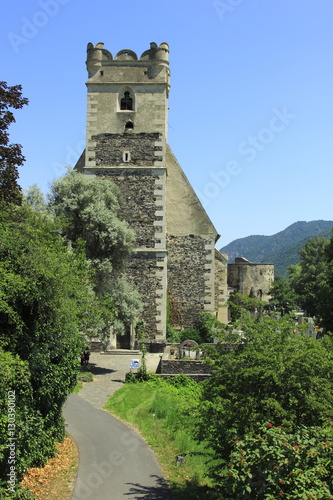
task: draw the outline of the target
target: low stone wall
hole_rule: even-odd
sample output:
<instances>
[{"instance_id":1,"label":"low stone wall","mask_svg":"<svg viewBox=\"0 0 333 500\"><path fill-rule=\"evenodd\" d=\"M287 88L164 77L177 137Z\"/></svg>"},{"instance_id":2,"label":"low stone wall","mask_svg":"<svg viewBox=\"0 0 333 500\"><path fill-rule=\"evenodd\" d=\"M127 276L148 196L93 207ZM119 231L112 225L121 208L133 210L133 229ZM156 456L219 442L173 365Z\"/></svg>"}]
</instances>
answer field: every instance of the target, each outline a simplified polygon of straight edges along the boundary
<instances>
[{"instance_id":1,"label":"low stone wall","mask_svg":"<svg viewBox=\"0 0 333 500\"><path fill-rule=\"evenodd\" d=\"M212 375L208 374L187 374L185 375L193 379L194 381L199 382L203 381L210 377ZM171 378L176 376L180 374L156 374L161 378Z\"/></svg>"},{"instance_id":2,"label":"low stone wall","mask_svg":"<svg viewBox=\"0 0 333 500\"><path fill-rule=\"evenodd\" d=\"M183 374L187 375L202 374L210 374L212 370L211 366L196 360L163 360L162 358L160 365L160 373L163 375L167 374L176 375Z\"/></svg>"},{"instance_id":3,"label":"low stone wall","mask_svg":"<svg viewBox=\"0 0 333 500\"><path fill-rule=\"evenodd\" d=\"M96 341L94 340L89 343L89 347L91 352L100 352L104 350L103 347L103 345L101 341Z\"/></svg>"},{"instance_id":4,"label":"low stone wall","mask_svg":"<svg viewBox=\"0 0 333 500\"><path fill-rule=\"evenodd\" d=\"M163 353L166 346L166 343L160 342L150 342L146 344L147 352L152 353Z\"/></svg>"}]
</instances>

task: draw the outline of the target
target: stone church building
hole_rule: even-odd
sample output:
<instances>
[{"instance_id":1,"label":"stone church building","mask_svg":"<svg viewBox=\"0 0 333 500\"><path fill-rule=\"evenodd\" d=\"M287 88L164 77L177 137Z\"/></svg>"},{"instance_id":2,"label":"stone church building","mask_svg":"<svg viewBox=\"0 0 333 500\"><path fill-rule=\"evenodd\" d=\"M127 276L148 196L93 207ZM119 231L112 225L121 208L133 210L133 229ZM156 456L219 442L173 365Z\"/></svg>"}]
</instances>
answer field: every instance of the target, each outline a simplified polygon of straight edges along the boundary
<instances>
[{"instance_id":1,"label":"stone church building","mask_svg":"<svg viewBox=\"0 0 333 500\"><path fill-rule=\"evenodd\" d=\"M146 323L150 339L156 342L163 342L166 338L167 315L172 326L183 329L193 325L199 311L207 311L215 315L223 322L227 322L227 257L216 250L215 245L219 236L168 144L168 98L170 87L169 52L168 43L152 44L139 58L132 50L122 50L114 56L100 42L96 45L89 43L87 49L87 63L88 79L86 148L76 166L77 170L86 175L100 176L111 179L121 190L124 204L120 215L136 233L135 248L127 264L127 276L139 289L144 307L142 317ZM133 344L133 329L123 338L118 340L117 347L129 348Z\"/></svg>"}]
</instances>

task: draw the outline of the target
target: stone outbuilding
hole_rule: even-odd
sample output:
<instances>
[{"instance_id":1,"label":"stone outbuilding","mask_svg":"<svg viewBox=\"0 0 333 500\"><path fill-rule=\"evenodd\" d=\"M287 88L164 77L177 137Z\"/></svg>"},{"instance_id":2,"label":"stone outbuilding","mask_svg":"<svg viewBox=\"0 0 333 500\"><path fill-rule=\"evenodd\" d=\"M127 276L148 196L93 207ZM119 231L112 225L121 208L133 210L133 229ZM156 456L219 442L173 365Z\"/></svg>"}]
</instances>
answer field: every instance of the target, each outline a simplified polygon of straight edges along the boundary
<instances>
[{"instance_id":1,"label":"stone outbuilding","mask_svg":"<svg viewBox=\"0 0 333 500\"><path fill-rule=\"evenodd\" d=\"M274 280L274 264L260 263L252 263L243 257L235 257L235 263L228 263L228 280L229 293L237 293L244 294L250 297L262 300L268 302L270 298L269 291Z\"/></svg>"},{"instance_id":2,"label":"stone outbuilding","mask_svg":"<svg viewBox=\"0 0 333 500\"><path fill-rule=\"evenodd\" d=\"M142 316L146 323L150 339L156 342L162 342L166 340L167 310L171 325L181 329L193 326L198 313L203 310L214 314L223 322L227 322L227 257L216 250L215 245L220 237L168 144L168 99L170 87L169 48L167 43L153 44L139 57L131 50L122 50L114 56L100 42L96 45L89 43L87 49L87 61L88 79L86 148L76 166L77 170L86 175L99 176L110 179L120 187L124 202L121 216L136 233L135 249L127 265L127 276L139 288L144 306ZM132 340L130 331L127 336L118 339L117 347L130 347Z\"/></svg>"}]
</instances>

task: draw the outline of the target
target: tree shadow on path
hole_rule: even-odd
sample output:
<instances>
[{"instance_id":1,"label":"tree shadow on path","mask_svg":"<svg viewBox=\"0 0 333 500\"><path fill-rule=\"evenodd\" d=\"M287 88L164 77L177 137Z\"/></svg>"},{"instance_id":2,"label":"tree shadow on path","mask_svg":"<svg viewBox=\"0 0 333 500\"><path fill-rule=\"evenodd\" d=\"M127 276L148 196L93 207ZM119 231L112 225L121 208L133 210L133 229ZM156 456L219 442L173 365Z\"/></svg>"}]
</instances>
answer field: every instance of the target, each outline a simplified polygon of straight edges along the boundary
<instances>
[{"instance_id":1,"label":"tree shadow on path","mask_svg":"<svg viewBox=\"0 0 333 500\"><path fill-rule=\"evenodd\" d=\"M108 374L115 373L118 371L110 368L105 368L97 365L93 363L90 363L90 369L94 376L95 375L103 375Z\"/></svg>"},{"instance_id":2,"label":"tree shadow on path","mask_svg":"<svg viewBox=\"0 0 333 500\"><path fill-rule=\"evenodd\" d=\"M128 493L124 493L124 495L134 499L143 500L172 500L172 494L167 483L164 478L156 475L150 476L156 480L156 485L147 486L137 483L126 483L131 486Z\"/></svg>"}]
</instances>

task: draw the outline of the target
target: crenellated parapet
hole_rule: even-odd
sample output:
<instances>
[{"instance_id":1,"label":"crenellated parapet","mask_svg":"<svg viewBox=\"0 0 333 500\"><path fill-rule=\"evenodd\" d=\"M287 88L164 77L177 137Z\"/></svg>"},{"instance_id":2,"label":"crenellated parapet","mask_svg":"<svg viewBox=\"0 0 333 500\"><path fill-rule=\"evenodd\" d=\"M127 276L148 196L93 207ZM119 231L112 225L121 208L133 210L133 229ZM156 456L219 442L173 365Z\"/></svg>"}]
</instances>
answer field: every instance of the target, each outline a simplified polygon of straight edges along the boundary
<instances>
[{"instance_id":1,"label":"crenellated parapet","mask_svg":"<svg viewBox=\"0 0 333 500\"><path fill-rule=\"evenodd\" d=\"M134 51L127 49L122 49L113 57L112 53L104 48L104 43L100 42L95 45L88 43L87 48L87 67L90 77L102 66L115 65L131 65L134 63L140 63L145 64L150 63L169 66L169 46L165 41L158 46L155 42L151 43L149 49L143 52L140 59Z\"/></svg>"}]
</instances>

